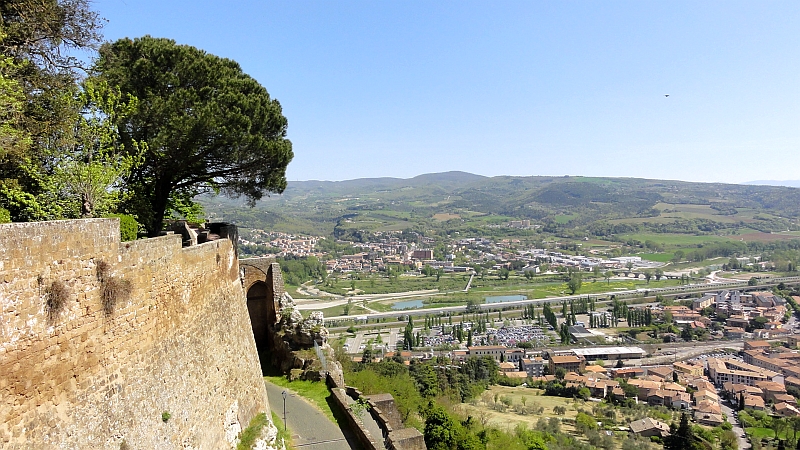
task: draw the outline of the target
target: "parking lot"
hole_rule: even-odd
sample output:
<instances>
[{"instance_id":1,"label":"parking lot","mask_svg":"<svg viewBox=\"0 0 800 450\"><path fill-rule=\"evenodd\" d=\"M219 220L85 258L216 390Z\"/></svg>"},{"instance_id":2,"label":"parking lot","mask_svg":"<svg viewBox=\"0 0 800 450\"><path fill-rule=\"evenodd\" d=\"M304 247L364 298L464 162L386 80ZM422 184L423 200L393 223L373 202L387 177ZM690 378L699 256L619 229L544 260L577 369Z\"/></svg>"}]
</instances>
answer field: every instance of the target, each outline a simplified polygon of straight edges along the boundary
<instances>
[{"instance_id":1,"label":"parking lot","mask_svg":"<svg viewBox=\"0 0 800 450\"><path fill-rule=\"evenodd\" d=\"M400 329L392 328L394 329L384 329L379 331L357 332L354 337L347 337L344 344L344 350L348 353L354 354L361 353L366 349L367 345L372 345L373 350L394 351L398 343L401 339L400 333Z\"/></svg>"}]
</instances>

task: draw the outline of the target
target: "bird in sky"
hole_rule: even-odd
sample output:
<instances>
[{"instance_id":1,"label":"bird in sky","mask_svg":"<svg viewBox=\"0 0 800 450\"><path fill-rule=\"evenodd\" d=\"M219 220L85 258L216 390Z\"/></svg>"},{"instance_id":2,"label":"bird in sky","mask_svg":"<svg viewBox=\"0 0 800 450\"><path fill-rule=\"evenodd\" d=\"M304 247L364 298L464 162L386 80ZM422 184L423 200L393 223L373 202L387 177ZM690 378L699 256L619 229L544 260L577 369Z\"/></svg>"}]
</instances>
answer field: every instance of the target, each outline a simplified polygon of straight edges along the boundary
<instances>
[{"instance_id":1,"label":"bird in sky","mask_svg":"<svg viewBox=\"0 0 800 450\"><path fill-rule=\"evenodd\" d=\"M669 97L669 94L665 94L665 97Z\"/></svg>"}]
</instances>

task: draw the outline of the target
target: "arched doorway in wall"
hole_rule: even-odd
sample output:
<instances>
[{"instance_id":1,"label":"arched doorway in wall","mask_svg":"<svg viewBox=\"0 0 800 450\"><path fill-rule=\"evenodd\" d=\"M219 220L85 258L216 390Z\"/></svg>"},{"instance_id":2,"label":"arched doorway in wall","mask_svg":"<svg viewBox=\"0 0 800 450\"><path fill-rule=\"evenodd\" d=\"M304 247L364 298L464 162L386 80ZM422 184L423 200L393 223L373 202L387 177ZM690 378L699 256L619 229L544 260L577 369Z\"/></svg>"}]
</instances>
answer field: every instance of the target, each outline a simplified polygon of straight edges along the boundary
<instances>
[{"instance_id":1,"label":"arched doorway in wall","mask_svg":"<svg viewBox=\"0 0 800 450\"><path fill-rule=\"evenodd\" d=\"M270 314L269 291L266 282L258 281L251 286L247 291L247 306L253 333L259 356L269 348L269 335L268 322Z\"/></svg>"}]
</instances>

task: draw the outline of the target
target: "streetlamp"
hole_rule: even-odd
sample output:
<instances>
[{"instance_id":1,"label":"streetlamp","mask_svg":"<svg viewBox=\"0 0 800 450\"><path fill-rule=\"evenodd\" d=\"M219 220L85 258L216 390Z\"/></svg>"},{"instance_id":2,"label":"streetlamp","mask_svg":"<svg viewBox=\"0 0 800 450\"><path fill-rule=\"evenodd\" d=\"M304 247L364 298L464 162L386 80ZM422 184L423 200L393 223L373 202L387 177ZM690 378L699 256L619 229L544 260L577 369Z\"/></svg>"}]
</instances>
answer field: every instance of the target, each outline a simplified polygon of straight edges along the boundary
<instances>
[{"instance_id":1,"label":"streetlamp","mask_svg":"<svg viewBox=\"0 0 800 450\"><path fill-rule=\"evenodd\" d=\"M284 430L285 432L287 428L286 415L286 403L287 391L283 389L282 393L283 401L283 412L284 426Z\"/></svg>"}]
</instances>

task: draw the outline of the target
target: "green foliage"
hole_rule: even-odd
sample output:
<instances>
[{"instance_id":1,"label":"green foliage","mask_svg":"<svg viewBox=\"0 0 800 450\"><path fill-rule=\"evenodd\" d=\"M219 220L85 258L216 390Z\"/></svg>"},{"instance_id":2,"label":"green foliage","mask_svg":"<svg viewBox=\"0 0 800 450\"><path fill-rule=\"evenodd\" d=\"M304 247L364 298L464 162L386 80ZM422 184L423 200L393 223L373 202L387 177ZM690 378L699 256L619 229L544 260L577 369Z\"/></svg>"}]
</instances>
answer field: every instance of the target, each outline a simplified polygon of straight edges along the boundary
<instances>
[{"instance_id":1,"label":"green foliage","mask_svg":"<svg viewBox=\"0 0 800 450\"><path fill-rule=\"evenodd\" d=\"M502 433L495 433L493 429L489 434L486 429L479 433L475 433L475 422L470 416L465 420L460 420L441 406L430 403L425 412L425 427L423 433L427 448L441 450L479 450L485 448L485 442L491 440L497 443L504 438L508 439L512 436Z\"/></svg>"},{"instance_id":2,"label":"green foliage","mask_svg":"<svg viewBox=\"0 0 800 450\"><path fill-rule=\"evenodd\" d=\"M458 431L457 424L447 412L442 407L431 405L426 415L424 433L424 438L428 449L433 450L449 450L457 448L457 441Z\"/></svg>"},{"instance_id":3,"label":"green foliage","mask_svg":"<svg viewBox=\"0 0 800 450\"><path fill-rule=\"evenodd\" d=\"M55 159L57 163L53 175L61 195L71 201L65 205L71 211L67 214L83 217L92 217L114 211L120 201L119 189L122 178L128 175L133 167L142 162L142 147L135 141L131 142L127 154L119 144L115 123L131 114L137 107L137 101L133 96L120 94L118 89L110 87L105 81L90 78L83 82L74 99L75 104L74 109L78 111L72 145L61 150Z\"/></svg>"},{"instance_id":4,"label":"green foliage","mask_svg":"<svg viewBox=\"0 0 800 450\"><path fill-rule=\"evenodd\" d=\"M9 223L11 222L11 218L10 213L7 209L0 207L0 223Z\"/></svg>"},{"instance_id":5,"label":"green foliage","mask_svg":"<svg viewBox=\"0 0 800 450\"><path fill-rule=\"evenodd\" d=\"M272 420L273 424L277 427L278 432L276 438L276 445L279 449L281 444L285 445L286 450L290 450L293 448L291 444L291 432L287 430L283 423L281 419L275 411L271 411Z\"/></svg>"},{"instance_id":6,"label":"green foliage","mask_svg":"<svg viewBox=\"0 0 800 450\"><path fill-rule=\"evenodd\" d=\"M363 416L365 412L369 411L370 407L369 403L363 398L359 398L356 402L350 405L354 415L356 415L359 419L363 419Z\"/></svg>"},{"instance_id":7,"label":"green foliage","mask_svg":"<svg viewBox=\"0 0 800 450\"><path fill-rule=\"evenodd\" d=\"M265 376L265 380L282 387L287 388L297 393L301 396L309 400L328 417L331 421L336 422L336 417L331 409L329 399L333 396L324 382L318 382L307 380L298 380L290 381L284 376Z\"/></svg>"},{"instance_id":8,"label":"green foliage","mask_svg":"<svg viewBox=\"0 0 800 450\"><path fill-rule=\"evenodd\" d=\"M410 375L405 365L391 360L386 360L379 363L374 363L359 367L357 371L346 373L347 384L358 388L365 396L380 393L391 393L394 398L402 419L407 424L414 424L414 415L423 404L423 400L418 390L414 380Z\"/></svg>"},{"instance_id":9,"label":"green foliage","mask_svg":"<svg viewBox=\"0 0 800 450\"><path fill-rule=\"evenodd\" d=\"M163 411L161 417L162 421L165 423L169 421L171 417L171 414L167 411Z\"/></svg>"},{"instance_id":10,"label":"green foliage","mask_svg":"<svg viewBox=\"0 0 800 450\"><path fill-rule=\"evenodd\" d=\"M288 284L297 286L309 280L316 279L324 280L327 276L326 266L314 256L302 257L296 257L291 255L283 258L277 258L276 260L280 265L284 280Z\"/></svg>"},{"instance_id":11,"label":"green foliage","mask_svg":"<svg viewBox=\"0 0 800 450\"><path fill-rule=\"evenodd\" d=\"M242 431L239 437L239 442L237 445L236 450L251 450L255 444L256 440L260 437L263 429L269 422L265 413L260 413L252 418L247 428Z\"/></svg>"},{"instance_id":12,"label":"green foliage","mask_svg":"<svg viewBox=\"0 0 800 450\"><path fill-rule=\"evenodd\" d=\"M172 217L178 219L182 219L192 223L202 223L204 220L204 209L201 204L194 202L193 198L194 198L193 192L175 192L169 199L167 205L167 211L172 212Z\"/></svg>"},{"instance_id":13,"label":"green foliage","mask_svg":"<svg viewBox=\"0 0 800 450\"><path fill-rule=\"evenodd\" d=\"M112 218L118 218L120 222L120 238L122 242L132 241L137 239L140 229L140 225L133 216L125 214L112 214L105 217Z\"/></svg>"},{"instance_id":14,"label":"green foliage","mask_svg":"<svg viewBox=\"0 0 800 450\"><path fill-rule=\"evenodd\" d=\"M137 104L135 99L121 96L118 91L97 80L89 79L82 84L62 93L59 101L68 114L63 120L65 128L67 121L71 120L69 133L59 138L52 147L42 149L34 154L20 154L12 161L16 166L17 180L4 180L0 189L0 202L9 206L19 220L31 220L68 217L91 217L115 211L120 198L120 180L139 160L139 153L121 154L113 119L128 113Z\"/></svg>"},{"instance_id":15,"label":"green foliage","mask_svg":"<svg viewBox=\"0 0 800 450\"><path fill-rule=\"evenodd\" d=\"M0 38L0 207L7 209L13 221L44 220L71 217L65 209L65 200L56 175L62 155L72 149L76 142L76 125L80 119L75 100L79 90L77 85L80 50L89 49L99 42L101 23L96 13L90 9L88 0L64 0L56 1L8 0L0 3L0 11L3 34Z\"/></svg>"},{"instance_id":16,"label":"green foliage","mask_svg":"<svg viewBox=\"0 0 800 450\"><path fill-rule=\"evenodd\" d=\"M22 153L31 145L30 137L22 127L25 94L19 80L13 78L13 73L20 69L20 64L15 63L12 57L0 55L0 159L4 158L10 153ZM0 29L0 45L2 45L6 34Z\"/></svg>"},{"instance_id":17,"label":"green foliage","mask_svg":"<svg viewBox=\"0 0 800 450\"><path fill-rule=\"evenodd\" d=\"M126 203L128 210L136 214L152 237L159 233L171 202L179 198L184 205L197 194L207 192L222 192L234 196L244 195L251 203L272 192L283 192L286 186L285 169L292 157L291 143L285 138L287 123L280 106L257 81L244 74L237 63L173 41L146 36L135 40L123 39L102 46L96 68L102 78L141 101L134 113L117 121L122 142L130 152L134 142L146 143L145 159L126 179L127 187L133 194Z\"/></svg>"},{"instance_id":18,"label":"green foliage","mask_svg":"<svg viewBox=\"0 0 800 450\"><path fill-rule=\"evenodd\" d=\"M0 3L0 12L2 16L3 30L6 36L0 47L0 53L13 57L15 61L26 61L34 67L24 74L33 79L35 75L68 78L61 83L68 83L72 79L66 75L74 75L73 69L81 67L79 56L72 50L90 48L101 39L100 31L102 24L97 14L91 10L89 0L65 0L44 2L27 0L8 0ZM55 83L55 80L39 80L39 83Z\"/></svg>"},{"instance_id":19,"label":"green foliage","mask_svg":"<svg viewBox=\"0 0 800 450\"><path fill-rule=\"evenodd\" d=\"M583 412L578 412L578 413L575 419L575 423L576 429L584 433L589 430L596 430L598 427L595 418Z\"/></svg>"},{"instance_id":20,"label":"green foliage","mask_svg":"<svg viewBox=\"0 0 800 450\"><path fill-rule=\"evenodd\" d=\"M579 272L574 272L570 277L567 283L567 287L571 295L573 295L581 289L582 283L582 276Z\"/></svg>"},{"instance_id":21,"label":"green foliage","mask_svg":"<svg viewBox=\"0 0 800 450\"><path fill-rule=\"evenodd\" d=\"M401 347L405 350L412 350L414 346L414 341L413 330L414 326L412 317L413 316L409 315L407 324L404 329L403 346Z\"/></svg>"},{"instance_id":22,"label":"green foliage","mask_svg":"<svg viewBox=\"0 0 800 450\"><path fill-rule=\"evenodd\" d=\"M333 239L322 239L317 242L316 250L327 254L333 258L337 258L343 255L350 255L358 253L359 250L354 247L349 243L343 242L338 242Z\"/></svg>"},{"instance_id":23,"label":"green foliage","mask_svg":"<svg viewBox=\"0 0 800 450\"><path fill-rule=\"evenodd\" d=\"M690 425L688 417L686 413L682 413L680 423L676 428L674 422L671 427L671 434L664 439L664 450L703 450L706 448L700 437L697 436L695 428Z\"/></svg>"}]
</instances>

